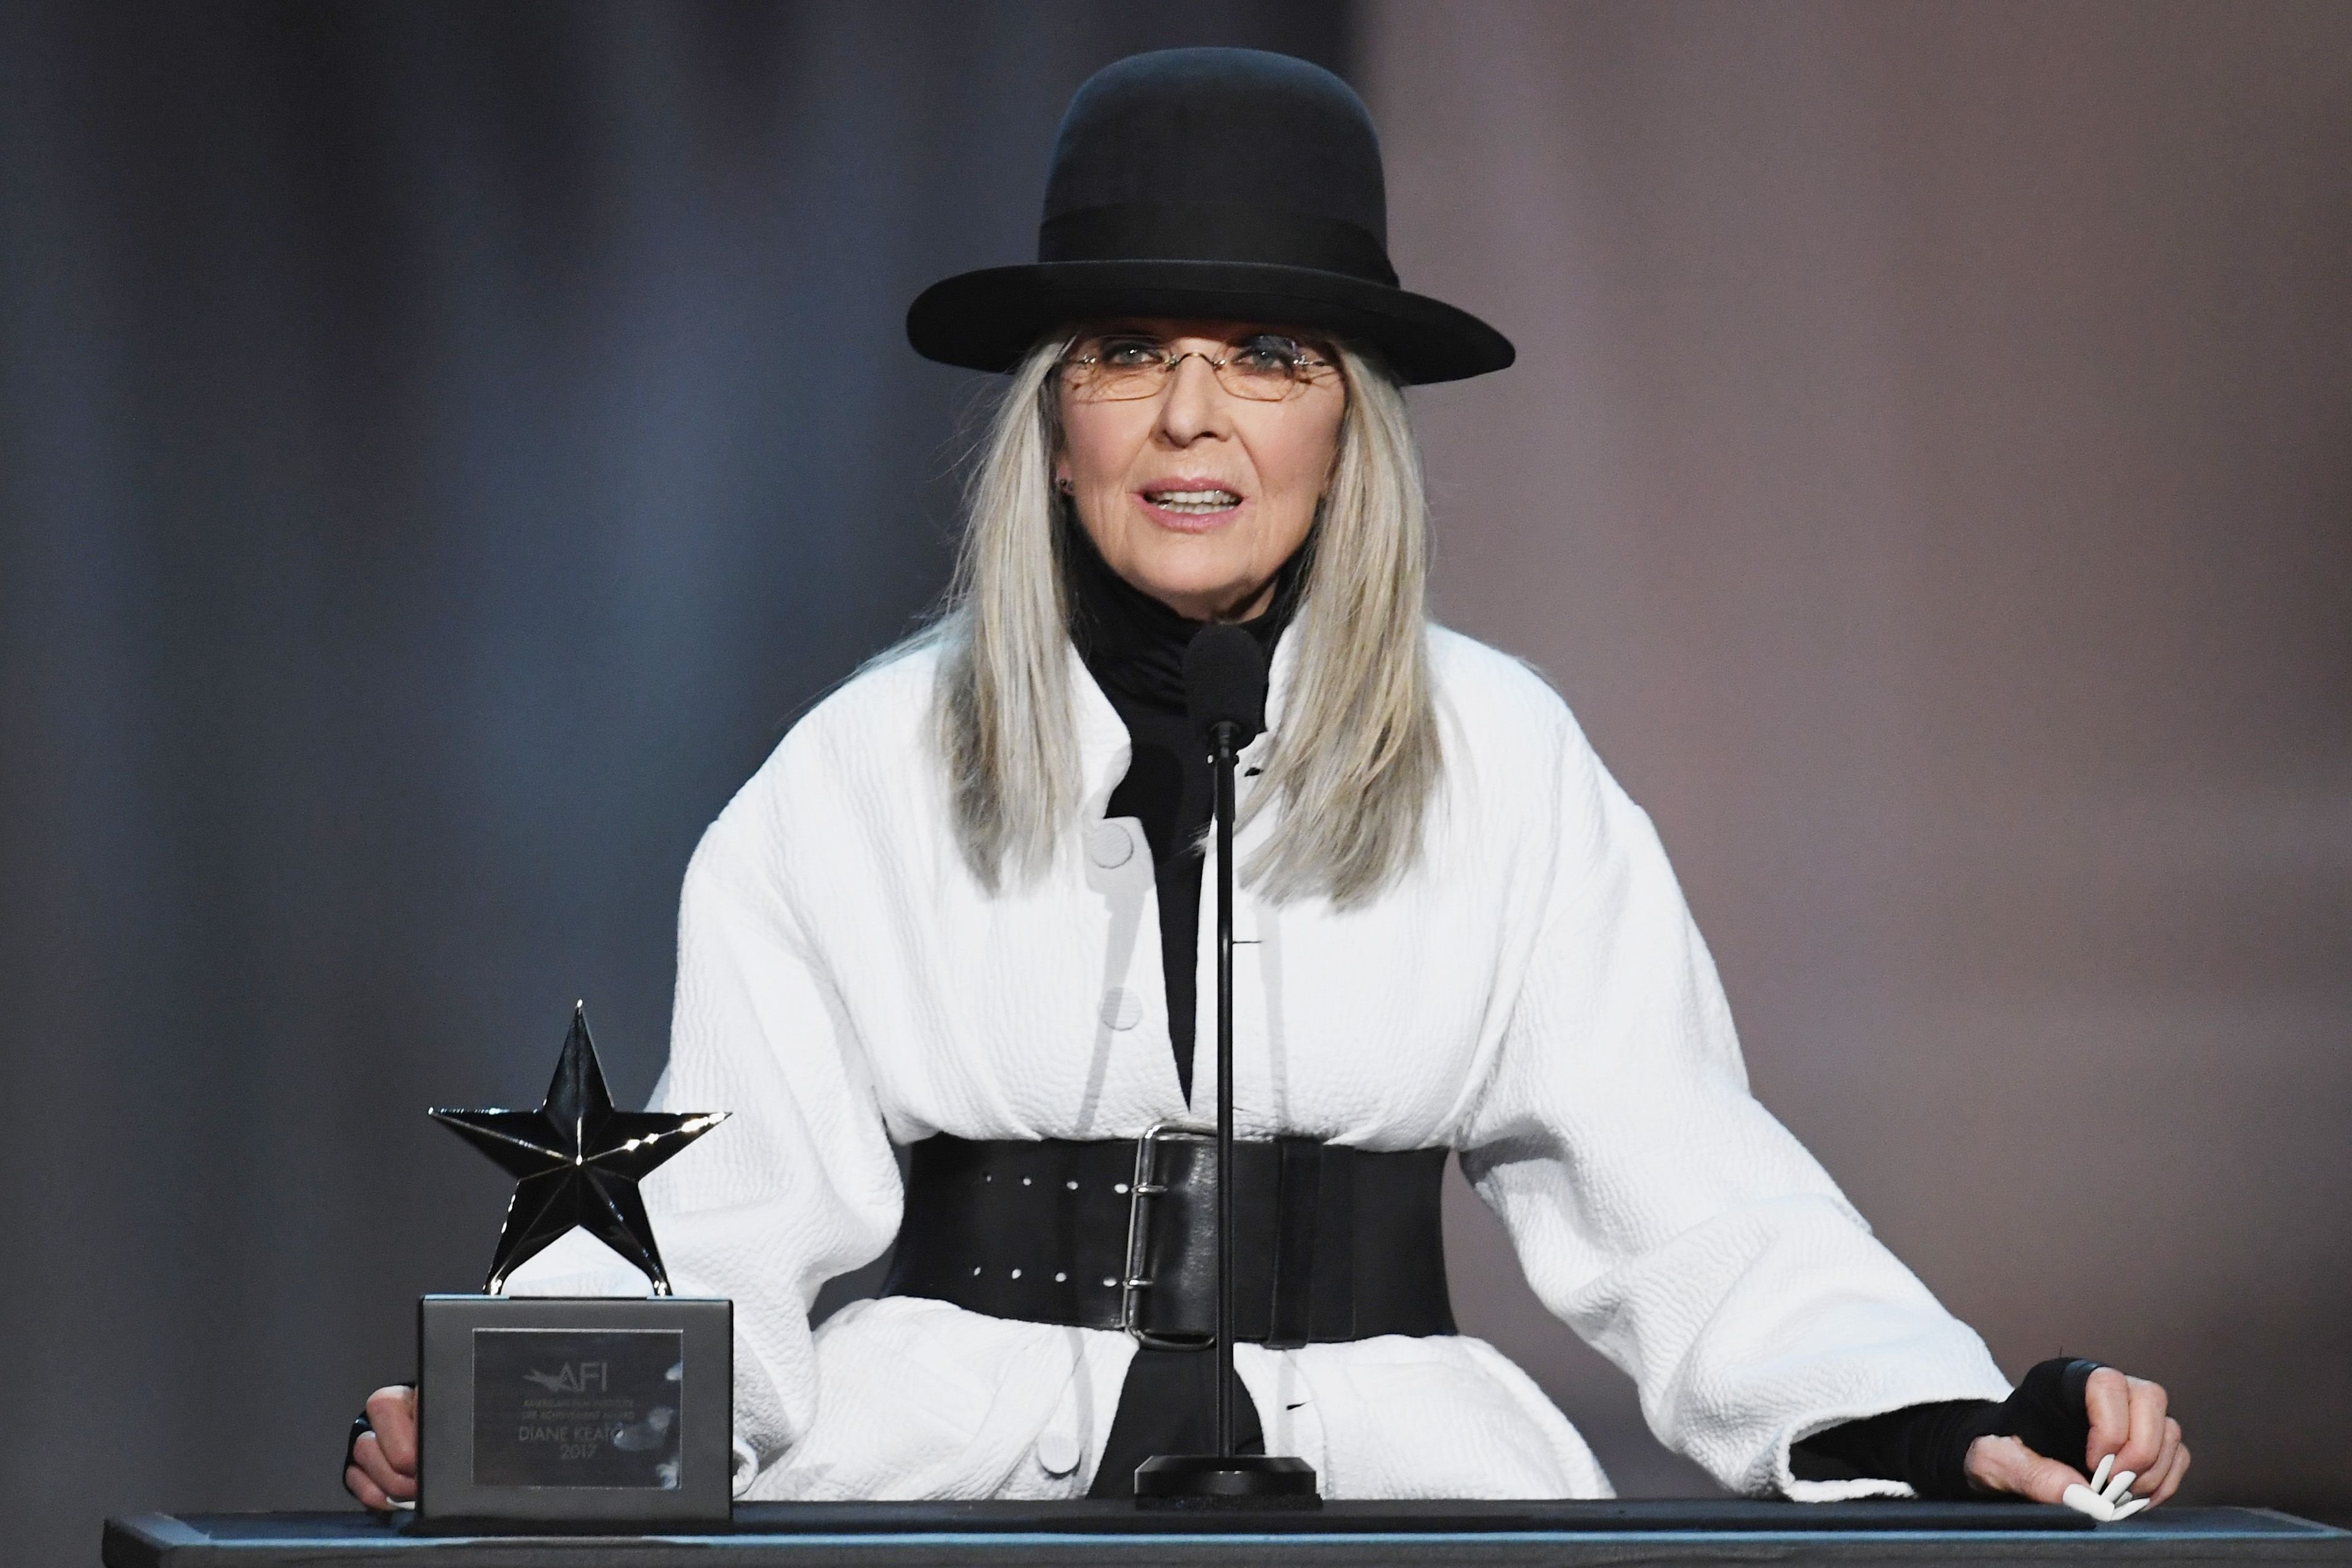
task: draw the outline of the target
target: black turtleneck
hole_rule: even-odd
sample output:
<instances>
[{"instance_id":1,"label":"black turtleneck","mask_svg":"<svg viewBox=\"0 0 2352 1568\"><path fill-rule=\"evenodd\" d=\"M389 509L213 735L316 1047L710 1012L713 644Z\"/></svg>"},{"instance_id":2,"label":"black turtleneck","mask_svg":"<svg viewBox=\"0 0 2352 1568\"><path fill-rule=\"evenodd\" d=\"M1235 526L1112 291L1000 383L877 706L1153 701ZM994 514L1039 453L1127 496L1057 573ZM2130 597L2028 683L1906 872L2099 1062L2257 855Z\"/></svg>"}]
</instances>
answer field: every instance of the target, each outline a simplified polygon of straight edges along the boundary
<instances>
[{"instance_id":1,"label":"black turtleneck","mask_svg":"<svg viewBox=\"0 0 2352 1568\"><path fill-rule=\"evenodd\" d=\"M1180 1083L1190 1099L1196 1017L1196 959L1203 861L1199 844L1213 813L1213 779L1207 751L1189 720L1182 662L1192 637L1208 623L1190 619L1125 581L1107 563L1082 528L1066 518L1064 552L1074 639L1085 664L1125 724L1131 741L1131 763L1107 805L1106 816L1139 818L1154 863L1170 1030ZM1275 643L1295 613L1303 550L1279 569L1274 598L1264 614L1241 625L1256 638L1270 662Z\"/></svg>"}]
</instances>

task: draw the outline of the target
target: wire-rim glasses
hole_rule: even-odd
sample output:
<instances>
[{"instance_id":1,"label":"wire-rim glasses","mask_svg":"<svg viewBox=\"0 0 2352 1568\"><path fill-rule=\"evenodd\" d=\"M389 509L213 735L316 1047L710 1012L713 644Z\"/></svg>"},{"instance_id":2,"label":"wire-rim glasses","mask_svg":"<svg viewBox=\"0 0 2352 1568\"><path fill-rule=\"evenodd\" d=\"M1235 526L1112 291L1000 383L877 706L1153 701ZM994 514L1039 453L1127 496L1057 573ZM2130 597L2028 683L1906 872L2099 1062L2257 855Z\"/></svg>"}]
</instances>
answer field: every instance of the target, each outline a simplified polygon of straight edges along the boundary
<instances>
[{"instance_id":1,"label":"wire-rim glasses","mask_svg":"<svg viewBox=\"0 0 2352 1568\"><path fill-rule=\"evenodd\" d=\"M1272 402L1284 400L1336 372L1333 363L1314 353L1294 339L1279 333L1254 332L1227 344L1223 357L1201 350L1178 352L1145 332L1113 332L1083 338L1059 363L1070 395L1087 401L1126 401L1150 398L1168 387L1182 360L1197 357L1209 366L1220 385L1232 395L1251 401Z\"/></svg>"}]
</instances>

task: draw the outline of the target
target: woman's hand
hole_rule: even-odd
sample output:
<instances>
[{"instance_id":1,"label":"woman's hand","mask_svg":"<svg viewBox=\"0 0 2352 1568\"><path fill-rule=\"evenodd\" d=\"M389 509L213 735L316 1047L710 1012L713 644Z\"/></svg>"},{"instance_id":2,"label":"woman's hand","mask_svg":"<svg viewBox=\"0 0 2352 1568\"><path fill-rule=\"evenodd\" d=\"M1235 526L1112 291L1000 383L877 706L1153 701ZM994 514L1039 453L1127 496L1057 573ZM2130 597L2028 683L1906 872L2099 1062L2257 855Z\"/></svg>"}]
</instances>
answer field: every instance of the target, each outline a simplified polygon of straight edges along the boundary
<instances>
[{"instance_id":1,"label":"woman's hand","mask_svg":"<svg viewBox=\"0 0 2352 1568\"><path fill-rule=\"evenodd\" d=\"M1966 1469L1970 1485L1982 1491L2015 1494L2038 1502L2058 1503L2070 1485L2087 1484L2087 1474L2104 1457L2115 1456L2114 1470L2136 1472L2130 1493L2159 1504L2175 1493L2191 1460L2179 1422L2167 1415L2168 1395L2162 1385L2103 1366L2090 1374L2084 1394L2091 1431L2086 1453L2071 1457L2080 1468L2062 1457L2039 1455L2015 1436L1979 1436L1968 1449Z\"/></svg>"},{"instance_id":2,"label":"woman's hand","mask_svg":"<svg viewBox=\"0 0 2352 1568\"><path fill-rule=\"evenodd\" d=\"M373 1431L361 1433L352 1448L352 1462L345 1470L344 1484L352 1496L371 1510L386 1510L415 1500L417 1494L417 1435L416 1394L413 1386L394 1385L377 1390L366 1400L365 1412Z\"/></svg>"}]
</instances>

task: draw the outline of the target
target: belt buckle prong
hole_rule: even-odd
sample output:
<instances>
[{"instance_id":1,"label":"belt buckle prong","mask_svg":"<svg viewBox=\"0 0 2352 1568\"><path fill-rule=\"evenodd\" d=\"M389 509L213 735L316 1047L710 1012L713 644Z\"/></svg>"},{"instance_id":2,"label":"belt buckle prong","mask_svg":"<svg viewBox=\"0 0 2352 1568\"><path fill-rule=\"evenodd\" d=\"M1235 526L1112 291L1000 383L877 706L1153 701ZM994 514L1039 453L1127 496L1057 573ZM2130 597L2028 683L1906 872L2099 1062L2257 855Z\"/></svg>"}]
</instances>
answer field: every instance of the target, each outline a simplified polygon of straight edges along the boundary
<instances>
[{"instance_id":1,"label":"belt buckle prong","mask_svg":"<svg viewBox=\"0 0 2352 1568\"><path fill-rule=\"evenodd\" d=\"M1130 1184L1125 1265L1121 1279L1120 1328L1145 1348L1167 1350L1195 1350L1203 1342L1195 1337L1180 1338L1150 1333L1140 1326L1141 1293L1151 1288L1152 1280L1143 1273L1150 1260L1144 1200L1164 1194L1169 1188L1157 1181L1157 1148L1161 1141L1173 1138L1214 1139L1214 1130L1181 1121L1165 1121L1152 1124L1137 1140L1135 1172Z\"/></svg>"}]
</instances>

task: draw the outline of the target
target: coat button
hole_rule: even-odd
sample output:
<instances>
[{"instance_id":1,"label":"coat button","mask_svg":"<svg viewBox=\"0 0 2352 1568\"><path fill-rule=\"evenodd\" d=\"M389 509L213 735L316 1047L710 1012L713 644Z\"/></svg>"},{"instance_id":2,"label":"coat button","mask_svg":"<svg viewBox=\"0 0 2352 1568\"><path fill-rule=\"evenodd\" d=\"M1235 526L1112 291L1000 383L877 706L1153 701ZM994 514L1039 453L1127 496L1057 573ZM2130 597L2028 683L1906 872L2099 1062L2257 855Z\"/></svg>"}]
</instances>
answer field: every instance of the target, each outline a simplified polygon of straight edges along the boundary
<instances>
[{"instance_id":1,"label":"coat button","mask_svg":"<svg viewBox=\"0 0 2352 1568\"><path fill-rule=\"evenodd\" d=\"M1076 1470L1081 1457L1076 1440L1072 1434L1055 1427L1041 1433L1035 1444L1035 1454L1041 1467L1047 1474L1056 1477L1066 1476Z\"/></svg>"},{"instance_id":2,"label":"coat button","mask_svg":"<svg viewBox=\"0 0 2352 1568\"><path fill-rule=\"evenodd\" d=\"M1134 855L1133 837L1128 828L1118 822L1105 821L1095 824L1088 833L1088 850L1090 858L1097 867L1108 869L1124 866Z\"/></svg>"},{"instance_id":3,"label":"coat button","mask_svg":"<svg viewBox=\"0 0 2352 1568\"><path fill-rule=\"evenodd\" d=\"M1106 994L1102 1002L1100 1015L1103 1022L1115 1030L1126 1031L1133 1028L1139 1023L1143 1011L1140 998L1131 990L1122 987L1114 987Z\"/></svg>"}]
</instances>

